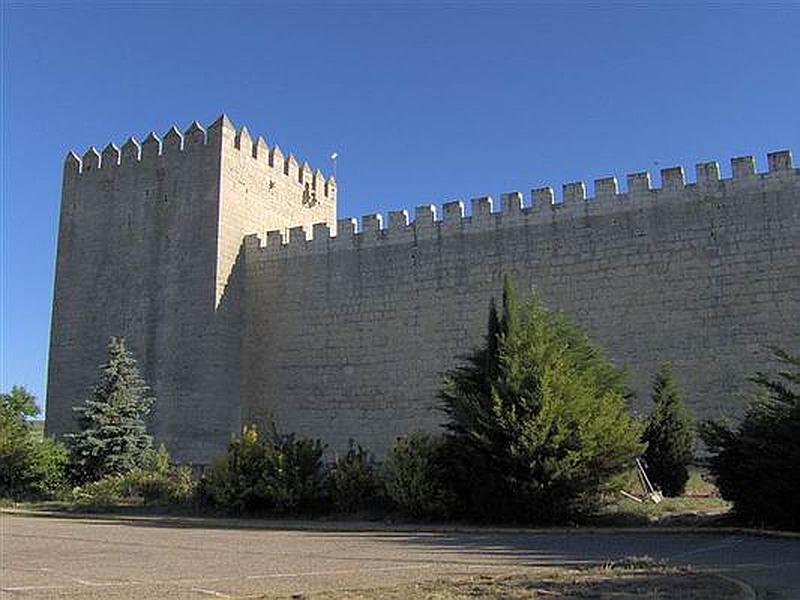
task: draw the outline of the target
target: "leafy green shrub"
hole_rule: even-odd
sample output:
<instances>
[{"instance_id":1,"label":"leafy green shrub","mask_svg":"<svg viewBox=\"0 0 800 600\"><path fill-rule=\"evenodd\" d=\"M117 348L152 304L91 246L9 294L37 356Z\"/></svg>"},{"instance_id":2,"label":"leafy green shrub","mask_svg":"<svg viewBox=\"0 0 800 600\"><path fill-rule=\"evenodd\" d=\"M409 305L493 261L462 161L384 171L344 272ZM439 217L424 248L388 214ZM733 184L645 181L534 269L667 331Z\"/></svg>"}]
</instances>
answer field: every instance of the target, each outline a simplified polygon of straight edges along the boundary
<instances>
[{"instance_id":1,"label":"leafy green shrub","mask_svg":"<svg viewBox=\"0 0 800 600\"><path fill-rule=\"evenodd\" d=\"M67 483L67 468L69 457L69 453L65 445L50 437L40 438L34 433L36 440L34 444L35 450L35 457L31 470L37 482L35 488L40 495L52 496L60 494L65 490Z\"/></svg>"},{"instance_id":2,"label":"leafy green shrub","mask_svg":"<svg viewBox=\"0 0 800 600\"><path fill-rule=\"evenodd\" d=\"M42 438L34 430L30 420L39 414L34 397L21 386L14 386L11 391L0 395L0 495L16 498L49 496L59 492L63 488L67 452L63 445L49 438Z\"/></svg>"},{"instance_id":3,"label":"leafy green shrub","mask_svg":"<svg viewBox=\"0 0 800 600\"><path fill-rule=\"evenodd\" d=\"M125 484L124 490L126 498L134 498L139 497L143 500L144 504L169 505L172 500L173 482L167 474L163 474L156 472L147 472L140 469L135 469L128 474L122 477Z\"/></svg>"},{"instance_id":4,"label":"leafy green shrub","mask_svg":"<svg viewBox=\"0 0 800 600\"><path fill-rule=\"evenodd\" d=\"M78 505L95 508L106 508L118 505L128 505L142 503L146 505L169 506L184 506L194 503L197 484L189 466L174 467L168 453L162 444L157 450L151 449L143 460L143 467L137 467L122 475L110 475L94 482L90 482L75 488L72 495L73 499Z\"/></svg>"},{"instance_id":5,"label":"leafy green shrub","mask_svg":"<svg viewBox=\"0 0 800 600\"><path fill-rule=\"evenodd\" d=\"M126 347L124 339L112 337L108 349L108 362L100 367L99 379L84 404L74 409L79 415L80 430L67 436L73 480L79 483L98 480L110 475L122 475L142 466L152 446L152 438L147 432L145 420L152 408L155 399L149 396L149 389L140 375L136 360Z\"/></svg>"},{"instance_id":6,"label":"leafy green shrub","mask_svg":"<svg viewBox=\"0 0 800 600\"><path fill-rule=\"evenodd\" d=\"M326 504L325 491L325 471L322 459L324 448L319 440L303 439L296 439L294 435L278 436L273 442L273 465L272 477L274 482L276 512L292 513L324 510Z\"/></svg>"},{"instance_id":7,"label":"leafy green shrub","mask_svg":"<svg viewBox=\"0 0 800 600\"><path fill-rule=\"evenodd\" d=\"M653 381L653 399L655 408L649 419L642 438L648 445L644 455L648 470L648 474L653 482L666 496L675 497L683 493L689 477L688 467L693 459L693 424L691 416L682 398L671 364L665 361L660 367Z\"/></svg>"},{"instance_id":8,"label":"leafy green shrub","mask_svg":"<svg viewBox=\"0 0 800 600\"><path fill-rule=\"evenodd\" d=\"M211 505L236 513L251 511L265 503L270 496L269 484L265 476L268 448L260 442L257 429L245 427L241 437L232 439L228 446L227 452L212 463L209 473L203 484L203 495Z\"/></svg>"},{"instance_id":9,"label":"leafy green shrub","mask_svg":"<svg viewBox=\"0 0 800 600\"><path fill-rule=\"evenodd\" d=\"M160 445L158 449L150 449L143 459L143 466L134 469L124 476L126 483L127 495L131 497L141 497L145 504L172 505L185 505L193 502L196 484L191 468L186 464L176 468L173 464L170 456L164 445Z\"/></svg>"},{"instance_id":10,"label":"leafy green shrub","mask_svg":"<svg viewBox=\"0 0 800 600\"><path fill-rule=\"evenodd\" d=\"M227 452L216 460L202 486L202 495L212 506L236 513L259 511L285 513L320 510L324 504L324 471L322 463L323 448L320 442L275 434L270 438L261 438L254 427L245 427L241 438L234 438L229 444Z\"/></svg>"},{"instance_id":11,"label":"leafy green shrub","mask_svg":"<svg viewBox=\"0 0 800 600\"><path fill-rule=\"evenodd\" d=\"M414 517L446 518L450 516L455 499L448 485L449 479L445 470L445 451L446 443L443 437L423 432L415 432L409 435L399 438L387 456L388 477L386 485L389 497L400 510Z\"/></svg>"},{"instance_id":12,"label":"leafy green shrub","mask_svg":"<svg viewBox=\"0 0 800 600\"><path fill-rule=\"evenodd\" d=\"M347 453L343 457L338 457L330 471L328 479L331 500L335 509L340 512L351 513L366 510L381 508L384 503L384 485L376 464L372 461L368 452L350 440L350 446Z\"/></svg>"},{"instance_id":13,"label":"leafy green shrub","mask_svg":"<svg viewBox=\"0 0 800 600\"><path fill-rule=\"evenodd\" d=\"M750 522L796 530L800 530L800 479L797 474L800 463L800 356L777 350L774 355L784 367L774 379L760 372L751 380L759 387L759 393L751 403L742 422L735 429L714 421L703 422L700 435L711 453L709 464L723 498L733 502L735 512Z\"/></svg>"},{"instance_id":14,"label":"leafy green shrub","mask_svg":"<svg viewBox=\"0 0 800 600\"><path fill-rule=\"evenodd\" d=\"M144 452L141 461L141 470L149 474L156 475L164 477L168 476L173 467L171 456L164 445L160 444L158 448L150 448Z\"/></svg>"},{"instance_id":15,"label":"leafy green shrub","mask_svg":"<svg viewBox=\"0 0 800 600\"><path fill-rule=\"evenodd\" d=\"M170 493L170 503L174 505L183 505L194 504L196 501L198 484L193 474L191 467L187 465L181 465L174 473L172 479L173 484Z\"/></svg>"},{"instance_id":16,"label":"leafy green shrub","mask_svg":"<svg viewBox=\"0 0 800 600\"><path fill-rule=\"evenodd\" d=\"M450 475L462 503L458 508L465 517L545 523L571 521L595 510L614 476L622 471L644 450L639 441L640 429L627 412L625 374L609 361L602 350L563 313L546 311L535 298L518 306L509 278L505 277L501 318L492 304L486 343L466 358L463 365L448 373L441 396L448 418Z\"/></svg>"},{"instance_id":17,"label":"leafy green shrub","mask_svg":"<svg viewBox=\"0 0 800 600\"><path fill-rule=\"evenodd\" d=\"M95 508L105 508L115 506L121 504L127 496L126 490L127 484L126 478L120 475L111 475L104 478L74 488L72 494L72 500L79 506Z\"/></svg>"}]
</instances>

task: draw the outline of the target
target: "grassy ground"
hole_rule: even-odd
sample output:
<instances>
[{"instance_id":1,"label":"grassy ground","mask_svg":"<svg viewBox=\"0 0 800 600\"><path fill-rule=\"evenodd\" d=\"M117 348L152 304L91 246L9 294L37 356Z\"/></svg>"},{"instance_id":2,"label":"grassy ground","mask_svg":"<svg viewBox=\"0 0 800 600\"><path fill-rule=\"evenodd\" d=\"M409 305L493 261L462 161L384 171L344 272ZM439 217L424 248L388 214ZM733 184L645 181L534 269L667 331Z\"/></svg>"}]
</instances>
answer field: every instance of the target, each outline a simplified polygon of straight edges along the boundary
<instances>
[{"instance_id":1,"label":"grassy ground","mask_svg":"<svg viewBox=\"0 0 800 600\"><path fill-rule=\"evenodd\" d=\"M358 590L321 592L292 597L313 600L421 600L492 599L517 600L532 598L584 599L613 599L618 600L648 598L667 600L705 600L711 598L718 600L737 600L749 597L745 590L735 582L712 574L695 572L689 569L669 567L657 564L646 559L629 559L620 563L584 569L537 569L510 575L480 575L458 579L445 579L397 586Z\"/></svg>"},{"instance_id":2,"label":"grassy ground","mask_svg":"<svg viewBox=\"0 0 800 600\"><path fill-rule=\"evenodd\" d=\"M691 471L684 495L676 498L665 498L658 504L651 502L638 503L621 495L610 497L608 503L595 520L598 524L616 525L667 524L673 525L682 524L696 525L705 522L712 522L726 515L731 508L731 504L720 497L717 489L704 471L697 469ZM624 478L623 489L636 493L640 493L639 485L633 473Z\"/></svg>"}]
</instances>

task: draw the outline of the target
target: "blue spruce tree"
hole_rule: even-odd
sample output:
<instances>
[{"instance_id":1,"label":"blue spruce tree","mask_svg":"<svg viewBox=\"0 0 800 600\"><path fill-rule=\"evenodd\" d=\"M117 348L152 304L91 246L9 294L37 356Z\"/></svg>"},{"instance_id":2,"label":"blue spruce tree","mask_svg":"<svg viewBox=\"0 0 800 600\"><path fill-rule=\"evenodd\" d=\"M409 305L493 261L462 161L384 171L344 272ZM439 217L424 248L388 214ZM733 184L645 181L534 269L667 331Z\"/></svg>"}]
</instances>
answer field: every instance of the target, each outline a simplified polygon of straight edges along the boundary
<instances>
[{"instance_id":1,"label":"blue spruce tree","mask_svg":"<svg viewBox=\"0 0 800 600\"><path fill-rule=\"evenodd\" d=\"M108 362L100 367L100 377L83 405L73 408L79 415L79 431L68 436L73 477L77 482L96 481L106 476L123 474L141 465L152 445L152 438L148 433L145 419L151 412L155 399L149 395L149 389L139 372L135 358L127 349L123 338L111 337L108 349Z\"/></svg>"}]
</instances>

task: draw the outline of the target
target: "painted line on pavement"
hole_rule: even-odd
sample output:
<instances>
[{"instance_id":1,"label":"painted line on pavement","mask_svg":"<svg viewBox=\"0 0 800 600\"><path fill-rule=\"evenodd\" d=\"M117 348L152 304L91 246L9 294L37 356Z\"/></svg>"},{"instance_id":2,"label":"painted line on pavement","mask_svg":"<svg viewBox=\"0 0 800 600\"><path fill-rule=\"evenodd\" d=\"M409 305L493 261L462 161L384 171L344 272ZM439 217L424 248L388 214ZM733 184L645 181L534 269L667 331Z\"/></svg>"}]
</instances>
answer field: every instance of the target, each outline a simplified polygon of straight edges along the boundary
<instances>
[{"instance_id":1,"label":"painted line on pavement","mask_svg":"<svg viewBox=\"0 0 800 600\"><path fill-rule=\"evenodd\" d=\"M717 550L733 547L744 542L743 538L737 537L732 538L728 538L721 543L701 547L669 556L669 560L680 559Z\"/></svg>"}]
</instances>

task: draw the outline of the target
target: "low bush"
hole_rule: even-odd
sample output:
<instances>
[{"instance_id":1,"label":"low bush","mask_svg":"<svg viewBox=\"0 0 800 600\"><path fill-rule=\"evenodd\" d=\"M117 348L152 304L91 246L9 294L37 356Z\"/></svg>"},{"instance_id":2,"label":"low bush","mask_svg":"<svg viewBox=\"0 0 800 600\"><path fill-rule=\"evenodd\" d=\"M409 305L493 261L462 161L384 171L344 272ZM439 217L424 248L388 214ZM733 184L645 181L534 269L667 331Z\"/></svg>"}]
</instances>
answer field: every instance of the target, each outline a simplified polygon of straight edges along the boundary
<instances>
[{"instance_id":1,"label":"low bush","mask_svg":"<svg viewBox=\"0 0 800 600\"><path fill-rule=\"evenodd\" d=\"M195 504L197 500L197 493L198 483L193 474L191 467L187 465L181 465L175 470L172 478L173 484L170 494L171 503L181 505Z\"/></svg>"},{"instance_id":2,"label":"low bush","mask_svg":"<svg viewBox=\"0 0 800 600\"><path fill-rule=\"evenodd\" d=\"M293 434L284 436L276 435L272 442L272 464L267 465L272 467L271 476L275 493L275 511L281 513L316 512L326 509L327 504L325 479L326 475L322 459L324 448L320 441L303 438L297 439Z\"/></svg>"},{"instance_id":3,"label":"low bush","mask_svg":"<svg viewBox=\"0 0 800 600\"><path fill-rule=\"evenodd\" d=\"M142 460L141 470L146 473L159 476L166 477L173 468L173 465L171 457L165 446L162 443L157 449L151 448L144 453Z\"/></svg>"},{"instance_id":4,"label":"low bush","mask_svg":"<svg viewBox=\"0 0 800 600\"><path fill-rule=\"evenodd\" d=\"M197 483L188 464L176 468L163 445L158 450L151 449L143 461L143 467L137 467L122 475L109 475L99 480L73 488L72 498L75 503L83 507L105 508L117 505L135 505L141 503L153 506L187 506L195 503Z\"/></svg>"},{"instance_id":5,"label":"low bush","mask_svg":"<svg viewBox=\"0 0 800 600\"><path fill-rule=\"evenodd\" d=\"M350 446L347 453L336 460L330 471L328 479L330 498L335 510L346 513L380 509L385 506L385 485L377 465L371 458L368 452L350 440Z\"/></svg>"},{"instance_id":6,"label":"low bush","mask_svg":"<svg viewBox=\"0 0 800 600\"><path fill-rule=\"evenodd\" d=\"M397 508L413 517L444 518L451 516L455 500L454 494L448 484L449 478L446 472L446 442L444 437L422 432L416 432L398 439L389 453L387 460L388 477L386 482L388 495Z\"/></svg>"},{"instance_id":7,"label":"low bush","mask_svg":"<svg viewBox=\"0 0 800 600\"><path fill-rule=\"evenodd\" d=\"M143 461L143 467L134 469L125 476L127 488L127 495L135 497L141 497L145 504L182 506L193 503L195 499L196 483L191 469L187 464L177 467L172 464L171 457L162 444L157 450L150 449Z\"/></svg>"},{"instance_id":8,"label":"low bush","mask_svg":"<svg viewBox=\"0 0 800 600\"><path fill-rule=\"evenodd\" d=\"M125 495L129 498L141 498L145 505L165 505L172 504L174 483L168 475L164 474L147 472L137 469L122 477L125 484Z\"/></svg>"},{"instance_id":9,"label":"low bush","mask_svg":"<svg viewBox=\"0 0 800 600\"><path fill-rule=\"evenodd\" d=\"M120 475L112 475L99 480L82 485L74 488L72 492L72 501L79 506L97 508L105 508L120 505L126 500L127 494L126 486L127 482L125 477Z\"/></svg>"},{"instance_id":10,"label":"low bush","mask_svg":"<svg viewBox=\"0 0 800 600\"><path fill-rule=\"evenodd\" d=\"M246 427L243 431L241 438L235 438L230 441L226 452L214 461L206 478L201 481L202 498L204 502L212 506L233 512L244 512L255 509L269 496L268 486L263 476L264 469L267 462L267 450L263 444L259 443L259 437L256 429Z\"/></svg>"},{"instance_id":11,"label":"low bush","mask_svg":"<svg viewBox=\"0 0 800 600\"><path fill-rule=\"evenodd\" d=\"M320 442L307 439L297 439L293 436L282 436L276 433L269 437L260 437L255 427L245 427L241 438L235 438L230 442L226 453L214 462L207 477L202 485L202 495L206 502L216 508L236 513L253 512L271 512L276 513L309 512L321 510L325 503L325 473L322 462L323 447Z\"/></svg>"}]
</instances>

